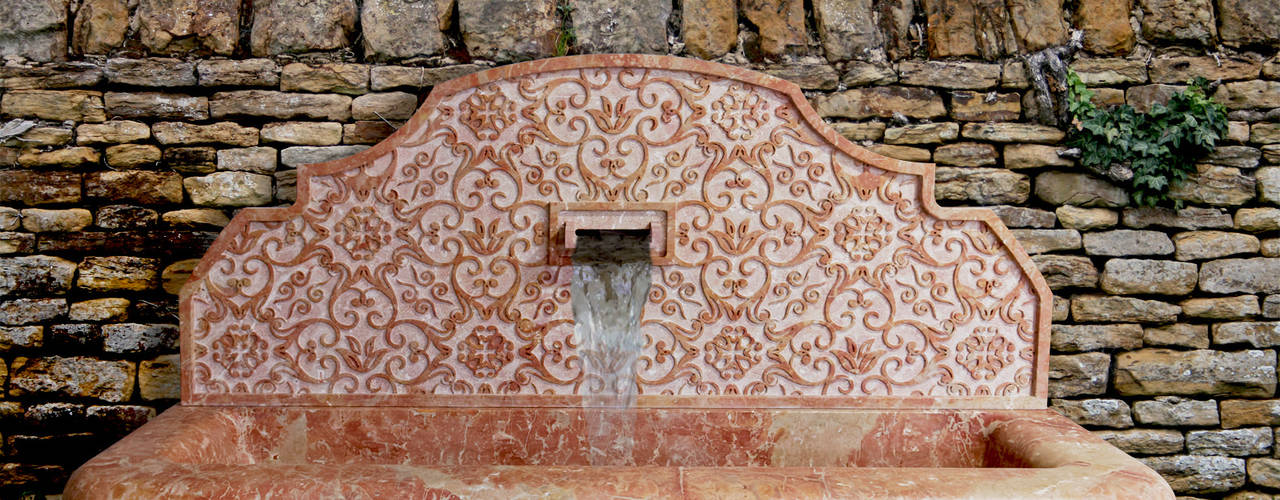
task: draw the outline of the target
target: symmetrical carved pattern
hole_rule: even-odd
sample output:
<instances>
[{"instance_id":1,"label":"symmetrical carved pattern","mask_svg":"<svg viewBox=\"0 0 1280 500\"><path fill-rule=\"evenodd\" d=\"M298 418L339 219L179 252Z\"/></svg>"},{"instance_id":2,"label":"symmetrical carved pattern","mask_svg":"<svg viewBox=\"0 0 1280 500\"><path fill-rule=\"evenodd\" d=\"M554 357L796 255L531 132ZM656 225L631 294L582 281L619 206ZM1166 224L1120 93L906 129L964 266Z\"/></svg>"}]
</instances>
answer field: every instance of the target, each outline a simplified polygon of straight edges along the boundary
<instances>
[{"instance_id":1,"label":"symmetrical carved pattern","mask_svg":"<svg viewBox=\"0 0 1280 500\"><path fill-rule=\"evenodd\" d=\"M529 71L434 95L392 145L301 176L308 198L282 217L263 217L228 229L184 293L184 374L190 402L221 394L262 396L267 401L319 395L492 395L495 405L506 395L581 396L588 392L572 323L569 292L571 268L548 265L550 204L602 202L621 210L638 203L670 202L673 211L671 264L655 267L642 325L645 337L636 378L640 396L755 396L784 405L820 398L835 406L867 396L1029 397L1034 395L1043 293L988 221L940 219L921 176L863 162L818 130L787 86L658 67L594 67Z\"/></svg>"}]
</instances>

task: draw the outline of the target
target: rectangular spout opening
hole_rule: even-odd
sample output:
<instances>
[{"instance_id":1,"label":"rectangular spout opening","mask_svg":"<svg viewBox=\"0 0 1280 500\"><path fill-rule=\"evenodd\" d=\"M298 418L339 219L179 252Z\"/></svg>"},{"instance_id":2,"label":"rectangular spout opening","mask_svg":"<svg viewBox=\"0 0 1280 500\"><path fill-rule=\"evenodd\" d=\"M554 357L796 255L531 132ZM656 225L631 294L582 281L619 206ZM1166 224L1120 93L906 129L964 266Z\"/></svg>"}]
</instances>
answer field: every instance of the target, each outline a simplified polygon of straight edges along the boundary
<instances>
[{"instance_id":1,"label":"rectangular spout opening","mask_svg":"<svg viewBox=\"0 0 1280 500\"><path fill-rule=\"evenodd\" d=\"M549 243L548 264L561 266L570 264L580 243L581 235L613 235L615 244L618 237L628 235L633 239L640 233L646 234L643 245L637 248L647 249L651 265L670 265L674 242L671 233L674 207L667 203L630 203L623 207L604 203L590 202L553 204L548 206L551 237Z\"/></svg>"}]
</instances>

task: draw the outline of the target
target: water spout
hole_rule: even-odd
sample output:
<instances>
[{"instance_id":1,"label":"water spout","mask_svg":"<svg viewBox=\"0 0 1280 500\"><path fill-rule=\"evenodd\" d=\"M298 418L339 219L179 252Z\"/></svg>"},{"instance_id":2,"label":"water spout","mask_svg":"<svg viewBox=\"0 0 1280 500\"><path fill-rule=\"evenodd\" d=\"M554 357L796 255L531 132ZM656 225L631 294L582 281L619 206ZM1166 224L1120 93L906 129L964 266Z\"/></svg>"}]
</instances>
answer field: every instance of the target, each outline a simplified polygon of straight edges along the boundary
<instances>
[{"instance_id":1,"label":"water spout","mask_svg":"<svg viewBox=\"0 0 1280 500\"><path fill-rule=\"evenodd\" d=\"M637 389L635 374L636 361L644 343L639 324L650 285L649 235L647 231L580 231L572 259L573 271L571 290L575 329L583 362L584 375L581 389L588 433L589 457L591 465L631 465L634 461L632 454L634 413L628 410L634 405Z\"/></svg>"}]
</instances>

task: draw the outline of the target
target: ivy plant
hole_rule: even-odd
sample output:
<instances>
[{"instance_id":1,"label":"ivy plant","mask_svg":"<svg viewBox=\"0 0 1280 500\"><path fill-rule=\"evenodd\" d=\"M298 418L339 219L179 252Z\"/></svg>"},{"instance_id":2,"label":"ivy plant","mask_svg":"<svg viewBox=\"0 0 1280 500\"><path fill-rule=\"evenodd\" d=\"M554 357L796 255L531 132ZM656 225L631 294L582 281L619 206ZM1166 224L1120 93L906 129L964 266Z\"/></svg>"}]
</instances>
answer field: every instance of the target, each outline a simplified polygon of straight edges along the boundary
<instances>
[{"instance_id":1,"label":"ivy plant","mask_svg":"<svg viewBox=\"0 0 1280 500\"><path fill-rule=\"evenodd\" d=\"M1174 94L1166 104L1153 104L1145 114L1126 104L1102 109L1092 103L1093 92L1088 90L1075 72L1071 70L1068 74L1068 107L1075 124L1066 144L1080 150L1080 164L1094 171L1105 172L1119 166L1128 179L1132 200L1140 206L1173 205L1180 208L1182 201L1169 199L1168 193L1195 170L1195 162L1212 151L1227 131L1227 118L1225 108L1207 96L1208 81L1201 77L1194 78L1185 90Z\"/></svg>"}]
</instances>

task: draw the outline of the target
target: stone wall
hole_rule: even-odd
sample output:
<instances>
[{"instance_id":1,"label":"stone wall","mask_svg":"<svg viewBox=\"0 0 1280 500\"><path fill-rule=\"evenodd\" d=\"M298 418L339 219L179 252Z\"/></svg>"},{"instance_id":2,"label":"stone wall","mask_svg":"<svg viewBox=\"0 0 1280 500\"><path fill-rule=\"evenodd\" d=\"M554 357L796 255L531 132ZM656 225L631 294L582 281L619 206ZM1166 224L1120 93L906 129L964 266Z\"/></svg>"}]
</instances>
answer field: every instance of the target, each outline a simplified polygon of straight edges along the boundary
<instances>
[{"instance_id":1,"label":"stone wall","mask_svg":"<svg viewBox=\"0 0 1280 500\"><path fill-rule=\"evenodd\" d=\"M194 263L238 207L290 204L297 165L350 155L390 134L437 82L498 64L568 53L607 52L668 53L757 68L804 86L824 117L848 138L888 156L937 163L938 196L944 204L992 206L1018 235L1057 293L1052 346L1051 405L1162 472L1181 495L1264 499L1280 493L1276 348L1280 343L1280 65L1280 5L1273 0L941 0L680 0L671 3L603 0L367 0L11 0L0 2L0 144L0 494L54 493L78 464L177 400L176 292ZM1084 48L1072 64L1105 104L1126 102L1143 109L1195 75L1224 80L1216 95L1230 110L1230 136L1175 195L1187 204L1181 211L1129 208L1125 191L1088 175L1056 152L1065 132L1028 121L1032 94L1019 55L1064 44L1073 28L1084 32Z\"/></svg>"}]
</instances>

